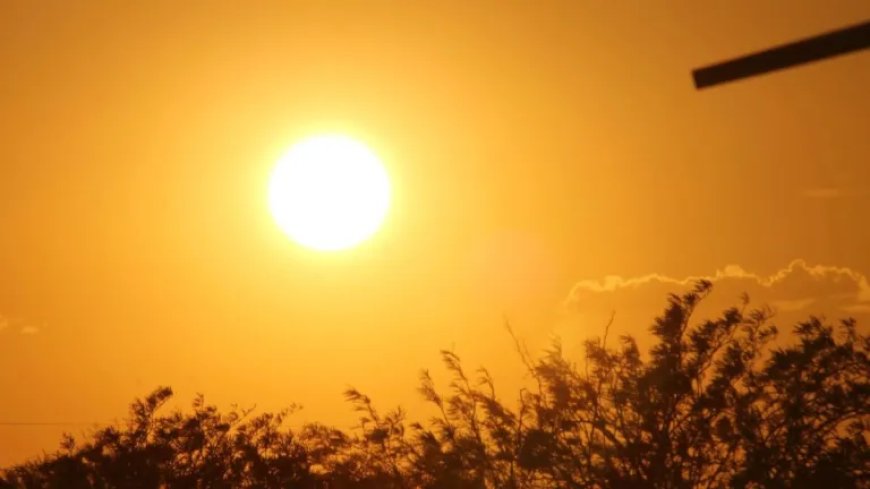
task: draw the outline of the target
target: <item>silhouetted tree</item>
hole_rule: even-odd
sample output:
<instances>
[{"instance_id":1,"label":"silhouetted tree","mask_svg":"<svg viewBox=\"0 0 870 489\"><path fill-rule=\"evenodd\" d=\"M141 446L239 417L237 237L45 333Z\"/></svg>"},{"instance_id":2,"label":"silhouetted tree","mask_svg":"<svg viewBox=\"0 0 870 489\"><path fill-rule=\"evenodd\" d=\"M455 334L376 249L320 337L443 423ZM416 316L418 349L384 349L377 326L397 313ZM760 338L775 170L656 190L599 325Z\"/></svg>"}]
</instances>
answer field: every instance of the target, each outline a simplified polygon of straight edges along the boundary
<instances>
[{"instance_id":1,"label":"silhouetted tree","mask_svg":"<svg viewBox=\"0 0 870 489\"><path fill-rule=\"evenodd\" d=\"M280 428L286 412L250 416L250 412L234 410L222 415L214 406L206 405L201 395L195 399L190 413L175 412L161 416L156 412L172 395L170 388L159 388L144 399L133 402L127 425L109 427L97 431L88 442L79 447L72 437L66 436L57 455L21 465L5 472L6 487L61 488L217 488L316 487L309 470L307 452L295 439L293 433Z\"/></svg>"},{"instance_id":2,"label":"silhouetted tree","mask_svg":"<svg viewBox=\"0 0 870 489\"><path fill-rule=\"evenodd\" d=\"M0 487L49 488L257 488L380 489L697 488L749 488L870 487L868 428L870 421L870 336L859 334L853 320L845 320L835 327L814 316L796 327L790 341L778 340L769 308L750 309L748 298L716 319L690 324L695 307L712 291L710 282L700 281L688 294L669 296L668 306L650 329L656 341L645 357L630 336L620 337L615 348L606 344L607 337L588 340L580 366L566 359L558 342L534 360L518 340L516 346L532 380L509 407L497 396L494 381L484 368L469 376L455 353L444 351L441 357L452 378L447 391L440 393L428 371L421 372L420 392L438 414L426 423L408 422L402 409L380 413L367 396L351 388L344 394L359 414L358 426L348 432L313 423L294 431L283 426L287 412L259 414L236 409L223 413L196 397L191 412L157 413L172 393L165 387L134 403L127 424L101 429L82 445L67 435L57 453L6 470L0 478Z\"/></svg>"}]
</instances>

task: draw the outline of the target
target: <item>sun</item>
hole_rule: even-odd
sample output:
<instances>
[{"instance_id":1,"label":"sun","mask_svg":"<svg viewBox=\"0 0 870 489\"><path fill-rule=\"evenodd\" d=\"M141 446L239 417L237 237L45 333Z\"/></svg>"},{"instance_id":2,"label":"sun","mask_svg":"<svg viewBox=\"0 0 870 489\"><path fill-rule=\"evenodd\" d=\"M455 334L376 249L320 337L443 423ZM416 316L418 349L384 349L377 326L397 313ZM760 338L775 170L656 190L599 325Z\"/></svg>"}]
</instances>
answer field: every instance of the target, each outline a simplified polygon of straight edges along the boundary
<instances>
[{"instance_id":1,"label":"sun","mask_svg":"<svg viewBox=\"0 0 870 489\"><path fill-rule=\"evenodd\" d=\"M390 203L390 185L388 176L379 158L362 143L342 135L321 135L302 140L289 149L278 161L271 176L269 186L269 203L271 212L279 227L297 243L316 250L333 251L352 247L364 241L377 231L385 219Z\"/></svg>"}]
</instances>

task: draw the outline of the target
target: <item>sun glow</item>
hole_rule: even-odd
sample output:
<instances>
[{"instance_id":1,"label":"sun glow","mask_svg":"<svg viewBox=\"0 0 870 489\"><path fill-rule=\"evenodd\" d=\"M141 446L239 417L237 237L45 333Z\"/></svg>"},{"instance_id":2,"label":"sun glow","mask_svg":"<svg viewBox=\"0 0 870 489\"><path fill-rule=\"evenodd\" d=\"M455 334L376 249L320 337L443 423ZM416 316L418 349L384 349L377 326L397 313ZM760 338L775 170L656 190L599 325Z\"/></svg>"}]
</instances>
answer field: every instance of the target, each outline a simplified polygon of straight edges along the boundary
<instances>
[{"instance_id":1,"label":"sun glow","mask_svg":"<svg viewBox=\"0 0 870 489\"><path fill-rule=\"evenodd\" d=\"M337 135L326 135L308 138L296 144L280 158L271 176L269 187L269 201L271 212L280 228L293 240L307 247L324 251L340 250L354 246L370 237L382 224L390 204L390 186L387 174L378 157L364 145L348 137Z\"/></svg>"}]
</instances>

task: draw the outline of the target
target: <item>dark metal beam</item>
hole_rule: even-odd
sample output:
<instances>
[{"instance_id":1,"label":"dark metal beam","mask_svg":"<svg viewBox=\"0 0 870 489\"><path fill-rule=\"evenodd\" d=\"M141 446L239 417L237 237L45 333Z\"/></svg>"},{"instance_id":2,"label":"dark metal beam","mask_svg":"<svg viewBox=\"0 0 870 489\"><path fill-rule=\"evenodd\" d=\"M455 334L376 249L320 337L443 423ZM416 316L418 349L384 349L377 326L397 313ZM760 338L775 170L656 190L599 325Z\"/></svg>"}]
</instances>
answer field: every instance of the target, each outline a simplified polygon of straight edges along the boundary
<instances>
[{"instance_id":1,"label":"dark metal beam","mask_svg":"<svg viewBox=\"0 0 870 489\"><path fill-rule=\"evenodd\" d=\"M863 23L794 42L726 61L693 70L692 74L696 88L701 89L762 74L864 49L870 48L870 20Z\"/></svg>"}]
</instances>

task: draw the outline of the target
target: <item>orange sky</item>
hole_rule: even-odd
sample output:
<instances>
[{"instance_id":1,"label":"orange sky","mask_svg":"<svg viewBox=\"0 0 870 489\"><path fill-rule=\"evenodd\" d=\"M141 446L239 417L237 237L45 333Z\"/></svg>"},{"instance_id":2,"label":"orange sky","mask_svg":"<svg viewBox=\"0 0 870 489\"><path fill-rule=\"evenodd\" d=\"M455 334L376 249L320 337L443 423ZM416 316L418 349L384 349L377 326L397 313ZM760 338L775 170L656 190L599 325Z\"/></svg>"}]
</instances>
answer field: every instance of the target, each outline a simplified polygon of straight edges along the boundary
<instances>
[{"instance_id":1,"label":"orange sky","mask_svg":"<svg viewBox=\"0 0 870 489\"><path fill-rule=\"evenodd\" d=\"M439 348L454 348L472 367L485 362L507 378L519 372L501 323L505 314L535 348L556 333L575 343L599 331L606 310L623 310L639 321L617 325L638 334L685 277L720 275L725 303L747 287L788 313L866 314L870 308L866 274L870 269L870 118L870 55L862 53L700 92L693 90L689 71L695 67L870 18L867 1L668 2L668 8L640 2L174 2L33 2L12 0L0 7L0 422L109 422L123 415L130 400L158 385L172 385L184 404L198 391L211 400L273 409L295 401L306 406L298 418L350 424L340 391L353 384L387 407L401 402L412 407L417 369L437 366ZM394 184L393 205L385 226L373 239L350 251L326 254L305 250L286 239L267 213L266 188L269 171L280 154L299 138L324 131L346 133L367 143L383 158ZM54 447L62 430L81 431L83 426L0 426L0 466Z\"/></svg>"}]
</instances>

